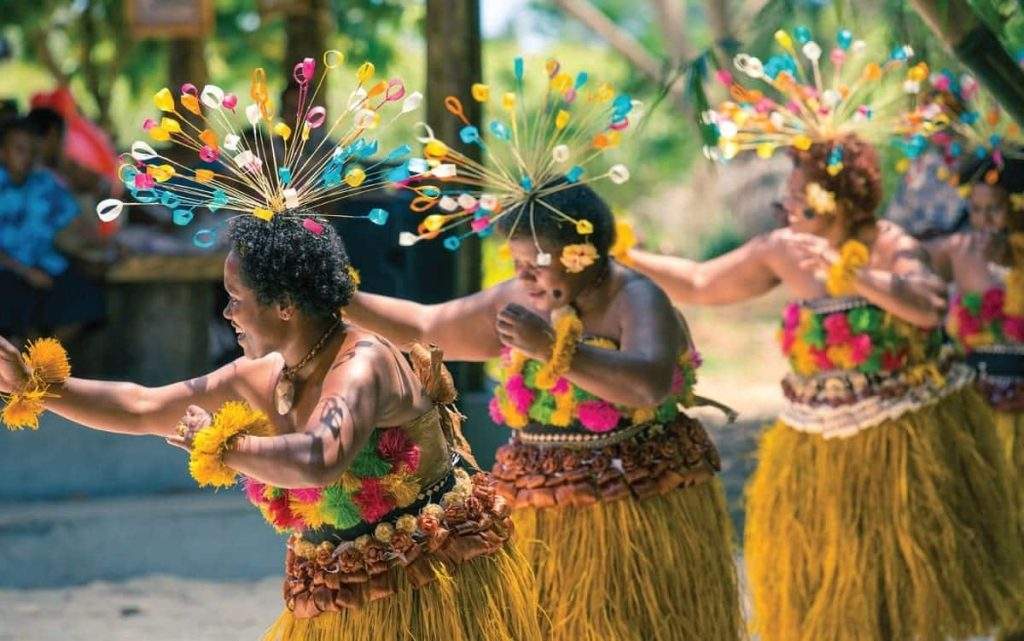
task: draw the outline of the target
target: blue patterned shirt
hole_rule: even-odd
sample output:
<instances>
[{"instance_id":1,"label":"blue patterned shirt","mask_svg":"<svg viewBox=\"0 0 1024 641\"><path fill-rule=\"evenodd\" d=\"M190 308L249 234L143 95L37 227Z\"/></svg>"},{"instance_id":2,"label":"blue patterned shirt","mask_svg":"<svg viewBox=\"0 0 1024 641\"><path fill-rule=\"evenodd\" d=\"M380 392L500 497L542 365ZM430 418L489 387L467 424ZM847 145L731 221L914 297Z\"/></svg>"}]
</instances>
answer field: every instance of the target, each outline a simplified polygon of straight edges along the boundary
<instances>
[{"instance_id":1,"label":"blue patterned shirt","mask_svg":"<svg viewBox=\"0 0 1024 641\"><path fill-rule=\"evenodd\" d=\"M33 169L22 184L16 185L12 183L6 170L0 166L0 251L28 267L38 268L53 276L59 275L67 269L68 261L54 246L54 237L78 215L78 207L70 192L48 169Z\"/></svg>"}]
</instances>

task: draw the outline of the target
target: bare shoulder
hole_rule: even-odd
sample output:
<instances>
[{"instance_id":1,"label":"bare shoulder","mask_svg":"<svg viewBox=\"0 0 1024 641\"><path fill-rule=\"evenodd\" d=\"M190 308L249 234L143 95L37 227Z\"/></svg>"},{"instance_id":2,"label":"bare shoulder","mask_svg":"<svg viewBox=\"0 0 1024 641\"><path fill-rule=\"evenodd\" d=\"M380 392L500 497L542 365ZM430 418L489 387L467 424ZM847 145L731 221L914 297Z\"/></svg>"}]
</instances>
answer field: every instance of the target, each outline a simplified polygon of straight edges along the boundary
<instances>
[{"instance_id":1,"label":"bare shoulder","mask_svg":"<svg viewBox=\"0 0 1024 641\"><path fill-rule=\"evenodd\" d=\"M620 318L639 315L649 317L655 314L674 314L673 307L668 295L653 281L645 275L630 269L622 267L616 267L622 284L617 290L610 303L611 312Z\"/></svg>"},{"instance_id":2,"label":"bare shoulder","mask_svg":"<svg viewBox=\"0 0 1024 641\"><path fill-rule=\"evenodd\" d=\"M222 377L222 381L244 392L260 392L273 385L284 364L282 356L275 352L259 358L240 357L215 372L209 376ZM203 385L204 376L187 382L188 386Z\"/></svg>"},{"instance_id":3,"label":"bare shoulder","mask_svg":"<svg viewBox=\"0 0 1024 641\"><path fill-rule=\"evenodd\" d=\"M346 330L347 336L330 367L326 379L344 378L350 381L354 379L366 380L383 371L393 363L401 360L396 349L389 341L370 331L354 325L349 325Z\"/></svg>"}]
</instances>

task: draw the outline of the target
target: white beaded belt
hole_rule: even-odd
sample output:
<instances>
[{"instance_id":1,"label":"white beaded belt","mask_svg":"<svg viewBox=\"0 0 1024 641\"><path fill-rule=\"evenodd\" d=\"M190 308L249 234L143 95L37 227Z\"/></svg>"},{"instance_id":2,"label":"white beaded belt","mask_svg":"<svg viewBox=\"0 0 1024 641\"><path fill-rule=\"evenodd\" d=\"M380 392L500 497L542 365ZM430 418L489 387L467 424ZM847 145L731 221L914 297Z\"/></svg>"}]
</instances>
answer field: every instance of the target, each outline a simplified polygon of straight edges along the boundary
<instances>
[{"instance_id":1,"label":"white beaded belt","mask_svg":"<svg viewBox=\"0 0 1024 641\"><path fill-rule=\"evenodd\" d=\"M607 433L583 433L575 432L562 434L552 433L539 434L522 431L515 432L512 440L528 445L560 447L572 449L590 449L599 448L620 443L629 439L649 428L660 427L660 423L646 422L633 425Z\"/></svg>"},{"instance_id":2,"label":"white beaded belt","mask_svg":"<svg viewBox=\"0 0 1024 641\"><path fill-rule=\"evenodd\" d=\"M813 405L791 401L785 402L780 418L786 425L798 431L820 435L824 438L849 438L862 431L934 403L971 384L975 377L974 371L964 363L957 362L950 365L945 375L945 383L940 386L927 382L915 386L897 397L889 398L873 395L856 402L833 407L826 404Z\"/></svg>"}]
</instances>

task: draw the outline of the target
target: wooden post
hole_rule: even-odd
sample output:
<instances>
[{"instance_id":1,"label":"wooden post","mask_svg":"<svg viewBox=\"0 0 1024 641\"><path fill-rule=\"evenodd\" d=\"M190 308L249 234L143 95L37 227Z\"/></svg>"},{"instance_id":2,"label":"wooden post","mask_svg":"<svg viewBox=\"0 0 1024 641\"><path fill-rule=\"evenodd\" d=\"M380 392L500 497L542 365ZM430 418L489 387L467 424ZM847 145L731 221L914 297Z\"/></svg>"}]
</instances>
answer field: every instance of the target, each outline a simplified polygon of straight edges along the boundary
<instances>
[{"instance_id":1,"label":"wooden post","mask_svg":"<svg viewBox=\"0 0 1024 641\"><path fill-rule=\"evenodd\" d=\"M978 79L995 97L1000 104L1020 125L1024 127L1024 72L1000 43L997 36L981 21L966 0L910 0L923 20L938 37L974 74Z\"/></svg>"},{"instance_id":2,"label":"wooden post","mask_svg":"<svg viewBox=\"0 0 1024 641\"><path fill-rule=\"evenodd\" d=\"M426 87L427 121L439 139L453 145L458 141L461 124L444 106L445 97L452 94L461 100L467 119L482 130L480 104L471 98L470 89L473 83L482 81L482 72L479 0L427 0L426 23L427 55L427 78ZM456 296L464 296L479 290L482 279L481 249L479 239L471 236L451 258L454 262L454 292ZM483 375L481 367L460 367L455 372L457 385L464 391L482 388ZM459 149L464 153L479 160L479 149L475 146L463 146Z\"/></svg>"}]
</instances>

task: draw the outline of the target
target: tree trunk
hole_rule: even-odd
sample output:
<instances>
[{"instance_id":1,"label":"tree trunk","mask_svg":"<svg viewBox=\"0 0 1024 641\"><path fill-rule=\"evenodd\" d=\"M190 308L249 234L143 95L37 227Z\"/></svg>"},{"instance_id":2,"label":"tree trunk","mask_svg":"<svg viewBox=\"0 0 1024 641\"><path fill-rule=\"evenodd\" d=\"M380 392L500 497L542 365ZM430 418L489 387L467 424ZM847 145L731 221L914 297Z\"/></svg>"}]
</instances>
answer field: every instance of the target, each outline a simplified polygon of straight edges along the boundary
<instances>
[{"instance_id":1,"label":"tree trunk","mask_svg":"<svg viewBox=\"0 0 1024 641\"><path fill-rule=\"evenodd\" d=\"M656 13L659 26L665 45L666 51L673 63L677 64L692 56L685 30L684 15L687 9L688 0L650 0Z\"/></svg>"},{"instance_id":2,"label":"tree trunk","mask_svg":"<svg viewBox=\"0 0 1024 641\"><path fill-rule=\"evenodd\" d=\"M720 43L734 37L733 33L728 0L706 0L706 14L713 36L715 42Z\"/></svg>"},{"instance_id":3,"label":"tree trunk","mask_svg":"<svg viewBox=\"0 0 1024 641\"><path fill-rule=\"evenodd\" d=\"M1020 125L1024 127L1024 72L999 42L997 37L978 17L966 0L910 0L923 20L942 42L977 76L978 80L992 93L1001 105Z\"/></svg>"},{"instance_id":4,"label":"tree trunk","mask_svg":"<svg viewBox=\"0 0 1024 641\"><path fill-rule=\"evenodd\" d=\"M622 55L641 73L653 82L660 84L665 82L665 70L661 62L649 53L646 48L627 31L618 26L589 0L554 0L555 5L601 37L614 49ZM682 78L678 77L668 89L673 101L673 105L685 112L689 109L684 96Z\"/></svg>"},{"instance_id":5,"label":"tree trunk","mask_svg":"<svg viewBox=\"0 0 1024 641\"><path fill-rule=\"evenodd\" d=\"M288 14L285 21L285 51L283 77L290 79L296 63L307 57L313 58L319 62L326 48L327 36L331 28L331 13L328 0L306 0L306 11ZM326 96L328 88L326 84L321 88L321 95Z\"/></svg>"},{"instance_id":6,"label":"tree trunk","mask_svg":"<svg viewBox=\"0 0 1024 641\"><path fill-rule=\"evenodd\" d=\"M481 105L471 98L471 84L482 81L482 69L479 0L427 0L426 21L427 56L426 110L427 121L438 138L454 146L460 140L459 133L462 123L444 108L445 97L451 95L460 98L467 120L481 129ZM466 239L459 250L444 260L453 269L451 276L456 296L464 296L479 290L482 280L482 265L480 240L473 236ZM454 369L458 386L462 391L480 389L483 381L483 371L479 366L465 366ZM479 148L473 145L461 145L460 151L479 160L480 156ZM448 265L440 265L444 274Z\"/></svg>"},{"instance_id":7,"label":"tree trunk","mask_svg":"<svg viewBox=\"0 0 1024 641\"><path fill-rule=\"evenodd\" d=\"M209 79L208 67L205 52L205 40L197 39L174 39L169 42L169 56L168 85L176 96L182 84L193 83L200 91L208 83Z\"/></svg>"}]
</instances>

